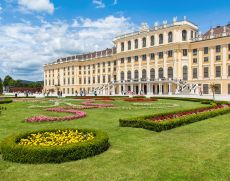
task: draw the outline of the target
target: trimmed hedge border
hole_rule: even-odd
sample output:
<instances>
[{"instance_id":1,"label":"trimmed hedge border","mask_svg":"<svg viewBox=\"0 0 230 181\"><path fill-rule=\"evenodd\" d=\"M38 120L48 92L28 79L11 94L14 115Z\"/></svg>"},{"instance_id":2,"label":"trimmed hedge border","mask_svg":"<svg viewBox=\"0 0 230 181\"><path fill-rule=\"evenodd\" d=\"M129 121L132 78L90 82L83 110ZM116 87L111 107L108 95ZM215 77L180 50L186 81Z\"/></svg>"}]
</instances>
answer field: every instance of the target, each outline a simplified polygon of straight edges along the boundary
<instances>
[{"instance_id":1,"label":"trimmed hedge border","mask_svg":"<svg viewBox=\"0 0 230 181\"><path fill-rule=\"evenodd\" d=\"M1 99L0 97L0 104L5 104L13 102L14 101L10 98L5 98Z\"/></svg>"},{"instance_id":2,"label":"trimmed hedge border","mask_svg":"<svg viewBox=\"0 0 230 181\"><path fill-rule=\"evenodd\" d=\"M197 110L197 108L195 109L186 110L175 112L171 112L159 114L151 115L140 117L124 119L119 119L119 123L121 127L131 127L148 129L154 131L158 132L171 129L174 128L188 124L189 124L203 120L221 115L225 114L230 113L230 107L226 107L224 108L215 110L207 112L197 113L199 114L185 116L173 119L163 121L159 122L155 122L149 119L152 118L153 118L157 116L162 116L164 115L176 113L180 113L186 111L192 111ZM209 106L212 107L214 106Z\"/></svg>"},{"instance_id":3,"label":"trimmed hedge border","mask_svg":"<svg viewBox=\"0 0 230 181\"><path fill-rule=\"evenodd\" d=\"M94 156L99 154L105 151L109 148L108 135L104 132L98 130L88 129L81 129L65 128L60 129L37 130L10 136L4 139L1 145L2 158L9 161L21 163L37 163L35 164L44 163L58 163L76 160ZM18 143L21 138L24 138L33 133L44 132L50 132L60 130L68 130L66 129L73 130L78 130L84 132L92 132L96 136L93 140L85 142L75 144L71 144L60 146L45 147L39 146L31 146L19 145Z\"/></svg>"}]
</instances>

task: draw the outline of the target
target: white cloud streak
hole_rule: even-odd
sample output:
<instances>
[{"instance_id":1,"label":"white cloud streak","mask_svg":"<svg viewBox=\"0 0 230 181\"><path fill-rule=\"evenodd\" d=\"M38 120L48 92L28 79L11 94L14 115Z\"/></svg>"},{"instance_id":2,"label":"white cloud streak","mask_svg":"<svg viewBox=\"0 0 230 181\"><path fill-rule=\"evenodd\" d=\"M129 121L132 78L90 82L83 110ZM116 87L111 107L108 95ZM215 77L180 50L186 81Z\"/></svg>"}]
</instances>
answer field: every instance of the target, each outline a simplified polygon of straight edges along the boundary
<instances>
[{"instance_id":1,"label":"white cloud streak","mask_svg":"<svg viewBox=\"0 0 230 181\"><path fill-rule=\"evenodd\" d=\"M18 79L38 80L42 79L42 68L43 64L54 61L59 57L64 56L104 49L113 46L112 42L113 38L119 34L121 34L132 31L137 27L129 21L131 20L124 17L119 17L109 16L101 19L94 20L87 18L77 18L72 21L72 23L68 23L63 21L50 22L42 21L40 25L34 25L28 22L24 22L5 25L0 25L0 77L7 74L10 74Z\"/></svg>"},{"instance_id":2,"label":"white cloud streak","mask_svg":"<svg viewBox=\"0 0 230 181\"><path fill-rule=\"evenodd\" d=\"M92 2L95 6L97 8L105 8L106 7L102 0L93 0Z\"/></svg>"}]
</instances>

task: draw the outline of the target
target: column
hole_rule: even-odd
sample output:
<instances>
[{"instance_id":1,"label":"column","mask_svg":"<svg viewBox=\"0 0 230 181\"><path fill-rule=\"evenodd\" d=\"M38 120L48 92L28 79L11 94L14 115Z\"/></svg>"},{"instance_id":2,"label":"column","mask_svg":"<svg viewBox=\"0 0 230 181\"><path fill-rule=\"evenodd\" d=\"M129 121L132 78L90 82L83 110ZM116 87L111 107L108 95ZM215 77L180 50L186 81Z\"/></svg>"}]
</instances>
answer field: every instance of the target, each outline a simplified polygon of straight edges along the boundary
<instances>
[{"instance_id":1,"label":"column","mask_svg":"<svg viewBox=\"0 0 230 181\"><path fill-rule=\"evenodd\" d=\"M150 56L151 55L147 54L147 70L146 68L147 74L147 81L151 80L150 79Z\"/></svg>"},{"instance_id":2,"label":"column","mask_svg":"<svg viewBox=\"0 0 230 181\"><path fill-rule=\"evenodd\" d=\"M214 47L211 47L210 50L210 71L209 69L210 73L210 79L214 79L215 77L215 68L214 63L215 65L215 60L214 51L215 51Z\"/></svg>"},{"instance_id":3,"label":"column","mask_svg":"<svg viewBox=\"0 0 230 181\"><path fill-rule=\"evenodd\" d=\"M138 69L139 75L138 79L139 81L142 76L142 71L141 62L142 60L140 55L138 59L139 65Z\"/></svg>"},{"instance_id":4,"label":"column","mask_svg":"<svg viewBox=\"0 0 230 181\"><path fill-rule=\"evenodd\" d=\"M155 79L158 79L159 78L158 67L158 61L159 57L157 53L155 53Z\"/></svg>"},{"instance_id":5,"label":"column","mask_svg":"<svg viewBox=\"0 0 230 181\"><path fill-rule=\"evenodd\" d=\"M159 95L162 95L162 83L159 83Z\"/></svg>"},{"instance_id":6,"label":"column","mask_svg":"<svg viewBox=\"0 0 230 181\"><path fill-rule=\"evenodd\" d=\"M203 65L202 51L200 48L198 51L198 66L199 64L198 71L198 76L199 80L202 80L203 74L203 68L202 63ZM212 52L211 53L212 55Z\"/></svg>"},{"instance_id":7,"label":"column","mask_svg":"<svg viewBox=\"0 0 230 181\"><path fill-rule=\"evenodd\" d=\"M172 95L172 83L170 81L169 85L169 89L168 94L171 95Z\"/></svg>"},{"instance_id":8,"label":"column","mask_svg":"<svg viewBox=\"0 0 230 181\"><path fill-rule=\"evenodd\" d=\"M177 66L178 74L178 79L182 79L183 75L182 77L182 68L183 70L182 65L182 54L180 49L178 52L178 68Z\"/></svg>"},{"instance_id":9,"label":"column","mask_svg":"<svg viewBox=\"0 0 230 181\"><path fill-rule=\"evenodd\" d=\"M142 86L140 82L139 84L139 90L138 94L140 94L141 89L142 91Z\"/></svg>"},{"instance_id":10,"label":"column","mask_svg":"<svg viewBox=\"0 0 230 181\"><path fill-rule=\"evenodd\" d=\"M178 75L177 68L178 65L176 64L178 64L177 59L177 53L175 49L174 53L173 57L174 55L174 58L173 62L174 60L173 69L173 77L174 79L178 79Z\"/></svg>"},{"instance_id":11,"label":"column","mask_svg":"<svg viewBox=\"0 0 230 181\"><path fill-rule=\"evenodd\" d=\"M150 83L147 83L147 95L151 95L151 90Z\"/></svg>"},{"instance_id":12,"label":"column","mask_svg":"<svg viewBox=\"0 0 230 181\"><path fill-rule=\"evenodd\" d=\"M120 65L121 61L119 58L117 61L117 80L119 84L118 87L119 87L118 91L119 90L118 94L121 95L121 84L120 86L121 80L120 74L121 72Z\"/></svg>"},{"instance_id":13,"label":"column","mask_svg":"<svg viewBox=\"0 0 230 181\"><path fill-rule=\"evenodd\" d=\"M168 78L168 74L167 71L168 73L167 66L167 52L163 52L163 63L164 77L167 78Z\"/></svg>"},{"instance_id":14,"label":"column","mask_svg":"<svg viewBox=\"0 0 230 181\"><path fill-rule=\"evenodd\" d=\"M192 54L191 50L189 50L188 55L188 80L191 80L192 78Z\"/></svg>"}]
</instances>

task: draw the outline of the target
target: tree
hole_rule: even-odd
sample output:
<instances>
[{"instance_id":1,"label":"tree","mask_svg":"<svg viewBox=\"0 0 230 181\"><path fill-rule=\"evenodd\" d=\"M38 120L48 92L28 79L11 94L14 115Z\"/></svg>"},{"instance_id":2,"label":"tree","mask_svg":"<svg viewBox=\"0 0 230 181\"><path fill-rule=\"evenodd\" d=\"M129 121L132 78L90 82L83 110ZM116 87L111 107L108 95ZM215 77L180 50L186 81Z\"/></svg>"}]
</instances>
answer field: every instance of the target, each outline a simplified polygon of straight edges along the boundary
<instances>
[{"instance_id":1,"label":"tree","mask_svg":"<svg viewBox=\"0 0 230 181\"><path fill-rule=\"evenodd\" d=\"M214 83L211 83L210 86L210 88L213 94L213 100L215 100L215 94L219 87Z\"/></svg>"},{"instance_id":2,"label":"tree","mask_svg":"<svg viewBox=\"0 0 230 181\"><path fill-rule=\"evenodd\" d=\"M3 92L3 85L1 77L0 80L0 96Z\"/></svg>"},{"instance_id":3,"label":"tree","mask_svg":"<svg viewBox=\"0 0 230 181\"><path fill-rule=\"evenodd\" d=\"M14 81L12 77L8 75L4 78L3 84L5 87L8 86L12 85Z\"/></svg>"}]
</instances>

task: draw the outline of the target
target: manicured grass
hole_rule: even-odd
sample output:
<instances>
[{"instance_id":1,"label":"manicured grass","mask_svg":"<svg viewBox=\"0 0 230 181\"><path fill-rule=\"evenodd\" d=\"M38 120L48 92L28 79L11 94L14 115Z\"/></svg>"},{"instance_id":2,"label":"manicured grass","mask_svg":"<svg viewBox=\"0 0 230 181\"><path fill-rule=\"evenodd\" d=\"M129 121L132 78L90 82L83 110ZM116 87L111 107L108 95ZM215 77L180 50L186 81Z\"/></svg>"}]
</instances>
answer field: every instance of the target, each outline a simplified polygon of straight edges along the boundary
<instances>
[{"instance_id":1,"label":"manicured grass","mask_svg":"<svg viewBox=\"0 0 230 181\"><path fill-rule=\"evenodd\" d=\"M161 181L172 180L206 180L230 180L230 146L229 142L230 138L230 114L225 115L195 123L159 133L137 128L129 128L119 127L119 118L127 118L131 116L142 116L147 114L184 110L197 107L205 107L208 105L203 105L197 102L192 102L172 100L160 100L151 104L156 104L155 108L149 108L120 100L109 102L116 105L116 108L83 110L88 113L85 118L74 121L70 121L50 123L28 123L24 122L25 118L40 114L49 115L65 115L58 113L52 113L44 111L40 108L27 108L38 103L20 102L16 102L5 105L7 108L0 117L0 142L5 137L11 134L37 129L50 128L62 128L66 127L79 128L87 128L100 129L108 133L111 146L108 151L94 157L76 161L59 164L39 164L35 165L12 163L0 159L0 180L6 181L17 180L39 180L50 180L123 180L157 180ZM175 107L166 108L166 105L174 105ZM68 101L74 104L82 101ZM46 106L46 103L41 104Z\"/></svg>"}]
</instances>

